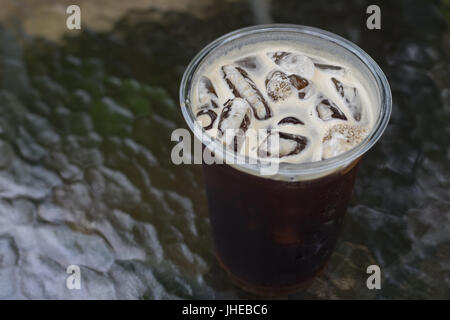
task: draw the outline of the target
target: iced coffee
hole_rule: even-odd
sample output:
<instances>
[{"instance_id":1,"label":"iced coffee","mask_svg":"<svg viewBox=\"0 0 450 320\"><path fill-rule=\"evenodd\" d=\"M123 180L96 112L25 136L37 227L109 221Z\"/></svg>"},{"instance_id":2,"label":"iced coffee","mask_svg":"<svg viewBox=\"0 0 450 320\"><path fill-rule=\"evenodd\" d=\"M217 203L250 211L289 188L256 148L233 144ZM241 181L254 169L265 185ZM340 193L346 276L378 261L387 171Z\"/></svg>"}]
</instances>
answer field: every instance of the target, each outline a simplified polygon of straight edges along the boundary
<instances>
[{"instance_id":1,"label":"iced coffee","mask_svg":"<svg viewBox=\"0 0 450 320\"><path fill-rule=\"evenodd\" d=\"M238 33L209 50L191 72L190 84L185 93L189 96L187 107L192 118L191 125L201 129L211 143L206 146L218 154L221 147L247 160L250 164L223 163L203 164L213 239L218 260L234 281L248 291L266 295L275 295L294 291L304 286L324 268L334 248L352 190L361 157L368 148L375 131L387 123L385 106L380 105L384 97L374 76L361 59L349 49L340 47L316 29L287 26L262 26ZM263 175L257 170L259 163L277 161L280 171L271 175Z\"/></svg>"}]
</instances>

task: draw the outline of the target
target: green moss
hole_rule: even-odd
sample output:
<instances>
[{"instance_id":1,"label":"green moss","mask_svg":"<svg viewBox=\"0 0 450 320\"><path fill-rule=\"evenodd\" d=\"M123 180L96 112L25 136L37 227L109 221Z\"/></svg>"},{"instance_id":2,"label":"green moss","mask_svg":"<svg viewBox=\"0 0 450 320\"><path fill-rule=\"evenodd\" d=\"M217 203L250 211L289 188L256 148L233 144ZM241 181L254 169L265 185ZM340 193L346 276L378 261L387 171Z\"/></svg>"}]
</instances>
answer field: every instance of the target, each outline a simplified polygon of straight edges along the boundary
<instances>
[{"instance_id":1,"label":"green moss","mask_svg":"<svg viewBox=\"0 0 450 320\"><path fill-rule=\"evenodd\" d=\"M449 23L450 21L450 0L443 0L440 5L439 8L439 9L442 14L446 19Z\"/></svg>"}]
</instances>

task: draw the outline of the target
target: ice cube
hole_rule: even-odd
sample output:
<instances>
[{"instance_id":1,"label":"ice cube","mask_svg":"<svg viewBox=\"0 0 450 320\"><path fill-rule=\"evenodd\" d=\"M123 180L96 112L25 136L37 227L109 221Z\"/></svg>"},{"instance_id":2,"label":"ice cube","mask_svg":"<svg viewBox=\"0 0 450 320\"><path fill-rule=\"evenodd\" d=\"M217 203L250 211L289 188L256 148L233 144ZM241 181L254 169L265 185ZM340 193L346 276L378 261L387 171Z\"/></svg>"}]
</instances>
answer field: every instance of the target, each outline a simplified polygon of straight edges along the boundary
<instances>
[{"instance_id":1,"label":"ice cube","mask_svg":"<svg viewBox=\"0 0 450 320\"><path fill-rule=\"evenodd\" d=\"M295 74L299 75L304 78L309 79L313 78L315 69L314 64L311 59L305 56L298 54L287 52L279 52L270 52L266 55L274 61L275 65L276 64L286 71L291 74Z\"/></svg>"},{"instance_id":2,"label":"ice cube","mask_svg":"<svg viewBox=\"0 0 450 320\"><path fill-rule=\"evenodd\" d=\"M277 70L272 70L268 75L265 82L266 86L267 94L273 101L284 100L289 97L292 93L292 86L291 82L285 73Z\"/></svg>"},{"instance_id":3,"label":"ice cube","mask_svg":"<svg viewBox=\"0 0 450 320\"><path fill-rule=\"evenodd\" d=\"M348 120L347 119L345 115L334 102L322 94L320 94L318 98L318 103L316 107L316 112L317 110L318 117L324 121L328 121L332 119L332 118L344 120Z\"/></svg>"},{"instance_id":4,"label":"ice cube","mask_svg":"<svg viewBox=\"0 0 450 320\"><path fill-rule=\"evenodd\" d=\"M247 101L241 98L235 98L229 100L225 103L219 119L218 128L220 136L226 145L232 147L233 151L238 151L241 145L243 137L249 126L251 121L251 110Z\"/></svg>"},{"instance_id":5,"label":"ice cube","mask_svg":"<svg viewBox=\"0 0 450 320\"><path fill-rule=\"evenodd\" d=\"M235 62L237 65L247 70L255 72L259 71L261 68L261 64L262 66L260 59L256 56L247 56Z\"/></svg>"},{"instance_id":6,"label":"ice cube","mask_svg":"<svg viewBox=\"0 0 450 320\"><path fill-rule=\"evenodd\" d=\"M291 117L286 117L282 119L278 122L278 125L291 125L289 124L298 125L304 125L304 122L299 119L295 117L289 116Z\"/></svg>"},{"instance_id":7,"label":"ice cube","mask_svg":"<svg viewBox=\"0 0 450 320\"><path fill-rule=\"evenodd\" d=\"M263 140L258 149L258 156L263 158L268 157L277 157L279 158L289 156L296 155L305 149L308 143L308 138L304 137L304 136L275 131L271 131L264 140Z\"/></svg>"},{"instance_id":8,"label":"ice cube","mask_svg":"<svg viewBox=\"0 0 450 320\"><path fill-rule=\"evenodd\" d=\"M298 91L298 95L299 99L307 99L312 96L315 92L315 88L312 82L302 77L295 74L293 74L289 76L289 78L291 83Z\"/></svg>"},{"instance_id":9,"label":"ice cube","mask_svg":"<svg viewBox=\"0 0 450 320\"><path fill-rule=\"evenodd\" d=\"M344 84L335 78L333 76L331 79L334 84L337 91L344 100L351 113L353 117L356 121L360 121L362 109L361 102L357 89L353 87L348 86Z\"/></svg>"},{"instance_id":10,"label":"ice cube","mask_svg":"<svg viewBox=\"0 0 450 320\"><path fill-rule=\"evenodd\" d=\"M314 63L316 69L320 70L320 71L328 73L339 76L344 76L345 72L345 70L344 68L340 66L332 65L321 63Z\"/></svg>"},{"instance_id":11,"label":"ice cube","mask_svg":"<svg viewBox=\"0 0 450 320\"><path fill-rule=\"evenodd\" d=\"M215 89L213 84L210 79L203 75L199 81L198 88L198 95L199 101L202 106L201 109L218 108L218 106L216 100L218 97Z\"/></svg>"},{"instance_id":12,"label":"ice cube","mask_svg":"<svg viewBox=\"0 0 450 320\"><path fill-rule=\"evenodd\" d=\"M367 134L367 130L363 127L355 125L351 125L343 123L332 126L328 131L327 131L323 139L322 155L322 159L330 158L338 155L351 149L359 144L365 138Z\"/></svg>"},{"instance_id":13,"label":"ice cube","mask_svg":"<svg viewBox=\"0 0 450 320\"><path fill-rule=\"evenodd\" d=\"M206 130L208 130L212 129L217 116L216 112L211 109L202 109L196 114L197 120L201 122L202 127Z\"/></svg>"},{"instance_id":14,"label":"ice cube","mask_svg":"<svg viewBox=\"0 0 450 320\"><path fill-rule=\"evenodd\" d=\"M289 76L290 81L294 87L298 90L301 90L305 88L309 85L309 81L306 79L300 76L293 74Z\"/></svg>"},{"instance_id":15,"label":"ice cube","mask_svg":"<svg viewBox=\"0 0 450 320\"><path fill-rule=\"evenodd\" d=\"M278 65L281 61L284 58L289 55L290 55L294 54L290 52L278 51L276 52L271 52L267 53L267 56L274 61L274 63Z\"/></svg>"},{"instance_id":16,"label":"ice cube","mask_svg":"<svg viewBox=\"0 0 450 320\"><path fill-rule=\"evenodd\" d=\"M236 97L246 99L252 109L255 116L258 120L266 120L272 116L272 112L269 106L254 83L250 78L245 70L239 67L231 65L226 65L222 67L223 76L229 87L233 93Z\"/></svg>"}]
</instances>

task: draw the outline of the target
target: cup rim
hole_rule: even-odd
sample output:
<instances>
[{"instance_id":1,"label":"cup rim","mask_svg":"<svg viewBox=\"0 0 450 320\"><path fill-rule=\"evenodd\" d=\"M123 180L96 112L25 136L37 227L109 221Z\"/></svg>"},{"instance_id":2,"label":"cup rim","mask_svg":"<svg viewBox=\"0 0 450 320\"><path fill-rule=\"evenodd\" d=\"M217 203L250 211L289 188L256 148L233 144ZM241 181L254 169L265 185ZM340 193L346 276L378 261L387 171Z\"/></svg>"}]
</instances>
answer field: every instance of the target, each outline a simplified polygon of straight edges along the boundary
<instances>
[{"instance_id":1,"label":"cup rim","mask_svg":"<svg viewBox=\"0 0 450 320\"><path fill-rule=\"evenodd\" d=\"M196 122L191 106L190 99L191 83L198 68L206 57L215 49L220 46L245 36L267 32L297 32L320 38L331 42L349 51L362 61L372 74L380 91L380 114L371 131L365 139L357 146L337 156L318 161L299 163L288 163L280 162L277 174L279 176L291 176L314 175L344 167L367 152L380 138L386 128L390 118L392 107L392 97L389 84L385 75L376 62L363 50L359 46L344 38L335 34L318 28L293 24L265 24L237 29L218 38L207 45L191 60L184 73L181 81L179 94L180 104L183 116L190 129L199 140L208 144L212 143L221 148L226 159L234 159L233 165L255 174L259 173L260 165L251 163L249 157L237 154L212 139ZM240 160L236 165L236 157Z\"/></svg>"}]
</instances>

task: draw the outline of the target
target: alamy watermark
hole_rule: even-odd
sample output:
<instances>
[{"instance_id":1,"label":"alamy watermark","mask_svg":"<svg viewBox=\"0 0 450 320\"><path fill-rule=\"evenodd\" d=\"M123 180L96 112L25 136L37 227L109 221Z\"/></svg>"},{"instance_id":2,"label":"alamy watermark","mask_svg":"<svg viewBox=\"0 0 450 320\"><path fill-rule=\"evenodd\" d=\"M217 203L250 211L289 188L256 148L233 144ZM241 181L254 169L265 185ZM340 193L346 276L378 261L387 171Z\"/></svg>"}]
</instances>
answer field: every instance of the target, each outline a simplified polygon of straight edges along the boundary
<instances>
[{"instance_id":1,"label":"alamy watermark","mask_svg":"<svg viewBox=\"0 0 450 320\"><path fill-rule=\"evenodd\" d=\"M216 139L212 138L209 134L203 132L199 128L197 137L192 138L191 131L179 127L172 132L171 140L177 143L172 149L171 154L171 162L177 165L184 164L205 164L209 165L214 164L249 165L257 166L261 175L273 175L279 172L280 155L282 155L283 147L283 141L280 139L279 130L275 129L270 130L264 129L248 129L245 133L239 129L227 129L222 133L218 133ZM295 146L296 141L292 140L290 144Z\"/></svg>"},{"instance_id":2,"label":"alamy watermark","mask_svg":"<svg viewBox=\"0 0 450 320\"><path fill-rule=\"evenodd\" d=\"M67 7L66 12L69 15L66 20L66 25L69 30L80 30L81 28L81 10L79 6L77 5L71 5Z\"/></svg>"},{"instance_id":3,"label":"alamy watermark","mask_svg":"<svg viewBox=\"0 0 450 320\"><path fill-rule=\"evenodd\" d=\"M81 271L79 266L75 265L69 265L66 270L66 273L70 275L66 278L66 285L67 289L72 290L80 290L81 288Z\"/></svg>"},{"instance_id":4,"label":"alamy watermark","mask_svg":"<svg viewBox=\"0 0 450 320\"><path fill-rule=\"evenodd\" d=\"M367 278L366 285L369 290L379 289L378 290L382 289L381 288L381 270L379 266L377 265L371 265L367 267L366 273L371 275Z\"/></svg>"},{"instance_id":5,"label":"alamy watermark","mask_svg":"<svg viewBox=\"0 0 450 320\"><path fill-rule=\"evenodd\" d=\"M366 19L366 25L369 30L373 30L375 29L380 30L381 28L381 10L379 6L377 5L371 5L367 7L366 12L366 13L371 15Z\"/></svg>"}]
</instances>

